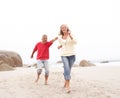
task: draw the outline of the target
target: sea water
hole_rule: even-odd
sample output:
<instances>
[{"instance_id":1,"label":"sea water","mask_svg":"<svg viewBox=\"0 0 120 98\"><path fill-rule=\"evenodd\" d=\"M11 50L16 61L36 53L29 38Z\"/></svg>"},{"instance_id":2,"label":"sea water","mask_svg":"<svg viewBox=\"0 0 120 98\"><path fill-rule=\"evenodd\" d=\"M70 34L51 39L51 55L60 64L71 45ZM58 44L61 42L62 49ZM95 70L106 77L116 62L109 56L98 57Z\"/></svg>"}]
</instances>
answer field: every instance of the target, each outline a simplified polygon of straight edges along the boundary
<instances>
[{"instance_id":1,"label":"sea water","mask_svg":"<svg viewBox=\"0 0 120 98\"><path fill-rule=\"evenodd\" d=\"M97 67L101 67L106 66L104 67L115 66L120 66L120 61L116 61L118 62L109 62L105 63L95 62L90 62L96 65ZM56 68L60 68L63 67L63 63L59 63L49 62L50 67L54 68L58 67ZM75 64L79 66L79 63L75 62Z\"/></svg>"}]
</instances>

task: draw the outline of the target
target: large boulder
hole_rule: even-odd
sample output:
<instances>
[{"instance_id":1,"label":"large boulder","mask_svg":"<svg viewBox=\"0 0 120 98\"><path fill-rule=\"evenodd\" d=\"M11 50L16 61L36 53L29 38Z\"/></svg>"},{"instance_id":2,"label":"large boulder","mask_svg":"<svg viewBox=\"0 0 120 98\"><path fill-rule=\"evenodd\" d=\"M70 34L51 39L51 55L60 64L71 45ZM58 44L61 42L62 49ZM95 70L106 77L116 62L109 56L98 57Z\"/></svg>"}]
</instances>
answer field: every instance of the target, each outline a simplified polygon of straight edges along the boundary
<instances>
[{"instance_id":1,"label":"large boulder","mask_svg":"<svg viewBox=\"0 0 120 98\"><path fill-rule=\"evenodd\" d=\"M96 65L86 60L81 60L81 62L79 64L80 67L85 67L96 66Z\"/></svg>"},{"instance_id":2,"label":"large boulder","mask_svg":"<svg viewBox=\"0 0 120 98\"><path fill-rule=\"evenodd\" d=\"M22 67L23 65L22 59L20 55L17 53L12 51L0 50L0 65L2 65L6 64L12 67Z\"/></svg>"},{"instance_id":3,"label":"large boulder","mask_svg":"<svg viewBox=\"0 0 120 98\"><path fill-rule=\"evenodd\" d=\"M14 68L10 66L9 65L4 63L1 61L0 64L0 71L7 71L14 70Z\"/></svg>"}]
</instances>

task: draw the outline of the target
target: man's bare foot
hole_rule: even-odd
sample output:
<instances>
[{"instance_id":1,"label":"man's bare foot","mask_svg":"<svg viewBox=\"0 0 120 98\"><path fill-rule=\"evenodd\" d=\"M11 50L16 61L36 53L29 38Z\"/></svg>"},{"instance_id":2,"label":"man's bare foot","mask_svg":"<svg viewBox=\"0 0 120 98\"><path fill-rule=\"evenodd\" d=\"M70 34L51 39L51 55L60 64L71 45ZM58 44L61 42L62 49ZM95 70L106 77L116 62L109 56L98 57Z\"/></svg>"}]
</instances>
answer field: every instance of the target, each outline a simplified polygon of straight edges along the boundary
<instances>
[{"instance_id":1,"label":"man's bare foot","mask_svg":"<svg viewBox=\"0 0 120 98\"><path fill-rule=\"evenodd\" d=\"M47 81L46 83L45 81L45 85L48 85Z\"/></svg>"},{"instance_id":2,"label":"man's bare foot","mask_svg":"<svg viewBox=\"0 0 120 98\"><path fill-rule=\"evenodd\" d=\"M37 84L39 79L39 78L38 77L35 81Z\"/></svg>"}]
</instances>

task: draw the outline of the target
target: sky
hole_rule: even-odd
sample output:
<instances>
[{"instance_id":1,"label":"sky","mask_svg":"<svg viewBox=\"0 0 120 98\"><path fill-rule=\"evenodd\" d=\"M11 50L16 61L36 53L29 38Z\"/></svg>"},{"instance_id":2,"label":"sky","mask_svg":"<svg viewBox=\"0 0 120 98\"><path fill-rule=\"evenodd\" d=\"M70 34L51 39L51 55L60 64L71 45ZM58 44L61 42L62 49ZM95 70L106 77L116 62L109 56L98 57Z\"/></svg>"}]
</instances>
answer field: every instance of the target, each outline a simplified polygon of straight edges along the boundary
<instances>
[{"instance_id":1,"label":"sky","mask_svg":"<svg viewBox=\"0 0 120 98\"><path fill-rule=\"evenodd\" d=\"M57 36L59 32L61 24L67 24L71 32L75 36L77 40L76 51L76 60L79 61L83 59L90 60L101 60L116 59L120 59L120 36L119 38L120 30L120 1L118 0L0 0L0 50L7 50L14 51L18 53L19 53L23 60L23 63L28 64L35 62L36 62L36 54L35 54L33 59L30 59L30 56L35 45L38 41L41 41L41 37L44 33L48 35L48 40L50 40ZM60 60L59 50L57 48L58 44L57 40L50 48L50 61L55 61Z\"/></svg>"}]
</instances>

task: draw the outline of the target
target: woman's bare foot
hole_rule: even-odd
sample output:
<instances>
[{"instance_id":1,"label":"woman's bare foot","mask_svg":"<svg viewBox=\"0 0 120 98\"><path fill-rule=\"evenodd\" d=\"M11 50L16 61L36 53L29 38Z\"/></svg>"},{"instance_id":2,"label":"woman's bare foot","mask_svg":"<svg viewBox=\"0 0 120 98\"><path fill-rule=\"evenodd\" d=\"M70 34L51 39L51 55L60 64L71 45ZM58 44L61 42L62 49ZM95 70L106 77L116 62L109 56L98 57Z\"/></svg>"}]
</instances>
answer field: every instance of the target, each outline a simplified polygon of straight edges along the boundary
<instances>
[{"instance_id":1,"label":"woman's bare foot","mask_svg":"<svg viewBox=\"0 0 120 98\"><path fill-rule=\"evenodd\" d=\"M67 84L65 80L65 82L63 88L66 88L66 84Z\"/></svg>"},{"instance_id":2,"label":"woman's bare foot","mask_svg":"<svg viewBox=\"0 0 120 98\"><path fill-rule=\"evenodd\" d=\"M62 92L63 91L66 93L70 93L72 91L70 89L66 88L62 88Z\"/></svg>"},{"instance_id":3,"label":"woman's bare foot","mask_svg":"<svg viewBox=\"0 0 120 98\"><path fill-rule=\"evenodd\" d=\"M69 93L71 92L70 87L70 81L68 80L66 80L66 92Z\"/></svg>"},{"instance_id":4,"label":"woman's bare foot","mask_svg":"<svg viewBox=\"0 0 120 98\"><path fill-rule=\"evenodd\" d=\"M66 84L64 84L63 88L66 88Z\"/></svg>"},{"instance_id":5,"label":"woman's bare foot","mask_svg":"<svg viewBox=\"0 0 120 98\"><path fill-rule=\"evenodd\" d=\"M70 89L66 89L66 93L70 93L72 91Z\"/></svg>"}]
</instances>

